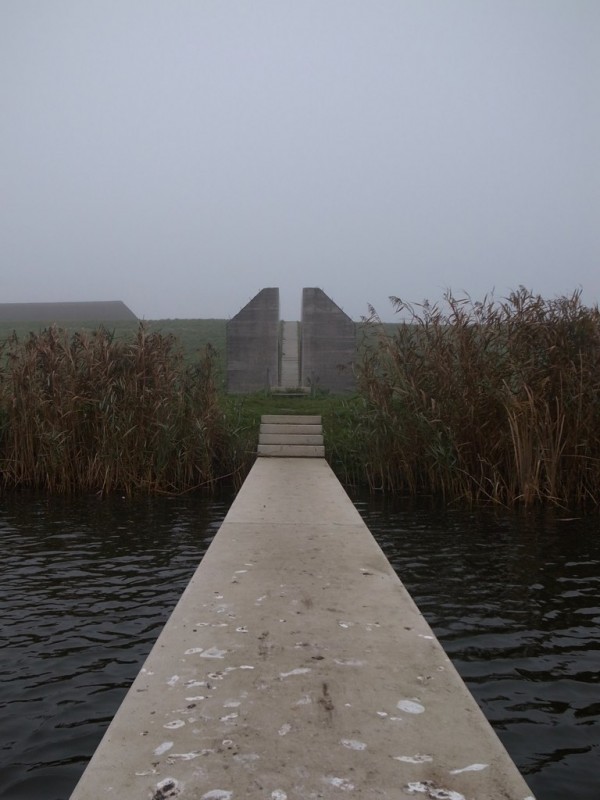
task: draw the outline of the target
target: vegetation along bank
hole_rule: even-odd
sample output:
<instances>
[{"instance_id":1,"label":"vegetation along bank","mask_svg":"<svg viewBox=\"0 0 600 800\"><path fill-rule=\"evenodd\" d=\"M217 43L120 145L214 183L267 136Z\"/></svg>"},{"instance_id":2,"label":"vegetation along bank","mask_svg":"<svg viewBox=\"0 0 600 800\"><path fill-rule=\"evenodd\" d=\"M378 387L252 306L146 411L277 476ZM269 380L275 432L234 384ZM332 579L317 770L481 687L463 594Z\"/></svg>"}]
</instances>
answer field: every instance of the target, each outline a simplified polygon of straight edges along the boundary
<instances>
[{"instance_id":1,"label":"vegetation along bank","mask_svg":"<svg viewBox=\"0 0 600 800\"><path fill-rule=\"evenodd\" d=\"M600 506L600 312L582 305L579 294L548 300L520 288L503 301L445 297L442 304L413 306L397 299L393 302L399 323L382 324L375 314L361 325L357 370L358 390L352 398L321 394L306 398L283 398L267 395L227 396L222 389L225 320L160 321L109 331L92 325L0 334L3 343L0 378L0 480L4 489L25 488L62 492L181 492L213 487L221 481L241 482L253 462L260 417L262 413L322 413L329 459L340 480L390 492L513 505L545 501L569 507Z\"/></svg>"}]
</instances>

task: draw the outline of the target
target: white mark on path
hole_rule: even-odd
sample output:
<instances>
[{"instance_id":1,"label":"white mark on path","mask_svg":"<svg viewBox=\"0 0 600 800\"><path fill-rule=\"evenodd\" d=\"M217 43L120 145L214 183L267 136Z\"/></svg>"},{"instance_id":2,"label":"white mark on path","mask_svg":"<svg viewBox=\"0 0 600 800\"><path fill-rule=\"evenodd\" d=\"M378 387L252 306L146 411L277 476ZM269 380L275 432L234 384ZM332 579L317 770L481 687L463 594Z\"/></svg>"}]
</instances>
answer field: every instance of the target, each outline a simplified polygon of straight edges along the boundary
<instances>
[{"instance_id":1,"label":"white mark on path","mask_svg":"<svg viewBox=\"0 0 600 800\"><path fill-rule=\"evenodd\" d=\"M204 681L191 680L187 682L186 683L186 687L189 688L193 688L202 686L206 686L206 682Z\"/></svg>"},{"instance_id":2,"label":"white mark on path","mask_svg":"<svg viewBox=\"0 0 600 800\"><path fill-rule=\"evenodd\" d=\"M358 667L363 666L366 662L356 659L350 659L346 660L334 659L335 663L342 666L347 666Z\"/></svg>"},{"instance_id":3,"label":"white mark on path","mask_svg":"<svg viewBox=\"0 0 600 800\"><path fill-rule=\"evenodd\" d=\"M338 624L341 628L346 629L350 628L353 624L352 622L340 621L339 620Z\"/></svg>"},{"instance_id":4,"label":"white mark on path","mask_svg":"<svg viewBox=\"0 0 600 800\"><path fill-rule=\"evenodd\" d=\"M412 714L422 714L425 710L424 706L420 703L414 700L407 700L402 700L397 703L397 708L402 711Z\"/></svg>"},{"instance_id":5,"label":"white mark on path","mask_svg":"<svg viewBox=\"0 0 600 800\"><path fill-rule=\"evenodd\" d=\"M290 732L291 730L291 725L288 723L284 723L278 731L279 736L284 736Z\"/></svg>"},{"instance_id":6,"label":"white mark on path","mask_svg":"<svg viewBox=\"0 0 600 800\"><path fill-rule=\"evenodd\" d=\"M312 703L312 699L308 695L304 695L302 698L295 703L296 706L307 705L311 704Z\"/></svg>"},{"instance_id":7,"label":"white mark on path","mask_svg":"<svg viewBox=\"0 0 600 800\"><path fill-rule=\"evenodd\" d=\"M167 685L171 686L172 687L176 685L176 684L179 680L180 679L178 675L174 675L167 681Z\"/></svg>"},{"instance_id":8,"label":"white mark on path","mask_svg":"<svg viewBox=\"0 0 600 800\"><path fill-rule=\"evenodd\" d=\"M435 637L432 635L418 634L419 638L422 638L428 640L434 640Z\"/></svg>"},{"instance_id":9,"label":"white mark on path","mask_svg":"<svg viewBox=\"0 0 600 800\"><path fill-rule=\"evenodd\" d=\"M246 569L241 569L243 570L239 570L235 571L235 574L243 574L248 572L248 570Z\"/></svg>"},{"instance_id":10,"label":"white mark on path","mask_svg":"<svg viewBox=\"0 0 600 800\"><path fill-rule=\"evenodd\" d=\"M432 762L433 758L428 755L416 754L413 756L400 756L394 757L394 761L395 760L406 763L418 764Z\"/></svg>"},{"instance_id":11,"label":"white mark on path","mask_svg":"<svg viewBox=\"0 0 600 800\"><path fill-rule=\"evenodd\" d=\"M236 632L241 633L248 633L248 629L246 626L242 626L237 628L236 627Z\"/></svg>"},{"instance_id":12,"label":"white mark on path","mask_svg":"<svg viewBox=\"0 0 600 800\"><path fill-rule=\"evenodd\" d=\"M239 669L247 670L251 670L255 669L255 667L250 665L240 665Z\"/></svg>"},{"instance_id":13,"label":"white mark on path","mask_svg":"<svg viewBox=\"0 0 600 800\"><path fill-rule=\"evenodd\" d=\"M264 595L260 597L255 601L255 604L258 604L267 599L268 595Z\"/></svg>"},{"instance_id":14,"label":"white mark on path","mask_svg":"<svg viewBox=\"0 0 600 800\"><path fill-rule=\"evenodd\" d=\"M174 744L172 741L165 741L154 750L154 755L159 756L163 754L172 748Z\"/></svg>"},{"instance_id":15,"label":"white mark on path","mask_svg":"<svg viewBox=\"0 0 600 800\"><path fill-rule=\"evenodd\" d=\"M225 703L224 704L224 708L236 708L240 706L242 702L238 701L229 701Z\"/></svg>"},{"instance_id":16,"label":"white mark on path","mask_svg":"<svg viewBox=\"0 0 600 800\"><path fill-rule=\"evenodd\" d=\"M326 782L335 787L344 791L351 791L355 788L354 784L346 779L338 777L331 776L324 778L325 782Z\"/></svg>"},{"instance_id":17,"label":"white mark on path","mask_svg":"<svg viewBox=\"0 0 600 800\"><path fill-rule=\"evenodd\" d=\"M280 673L280 678L283 679L292 676L305 674L311 672L311 668L298 668L285 673Z\"/></svg>"},{"instance_id":18,"label":"white mark on path","mask_svg":"<svg viewBox=\"0 0 600 800\"><path fill-rule=\"evenodd\" d=\"M214 789L206 793L201 796L201 800L230 800L233 793L230 791L222 790L218 789Z\"/></svg>"},{"instance_id":19,"label":"white mark on path","mask_svg":"<svg viewBox=\"0 0 600 800\"><path fill-rule=\"evenodd\" d=\"M247 754L238 754L233 756L234 761L243 764L251 763L260 759L260 755L253 753Z\"/></svg>"},{"instance_id":20,"label":"white mark on path","mask_svg":"<svg viewBox=\"0 0 600 800\"><path fill-rule=\"evenodd\" d=\"M191 648L185 651L184 655L190 655L199 653L203 652L203 648L198 647L194 648Z\"/></svg>"},{"instance_id":21,"label":"white mark on path","mask_svg":"<svg viewBox=\"0 0 600 800\"><path fill-rule=\"evenodd\" d=\"M339 742L348 749L359 751L364 751L367 747L366 743L362 742L358 740L348 739L343 739Z\"/></svg>"},{"instance_id":22,"label":"white mark on path","mask_svg":"<svg viewBox=\"0 0 600 800\"><path fill-rule=\"evenodd\" d=\"M220 623L199 622L195 622L196 627L210 627L219 628L228 627L229 623L222 622Z\"/></svg>"},{"instance_id":23,"label":"white mark on path","mask_svg":"<svg viewBox=\"0 0 600 800\"><path fill-rule=\"evenodd\" d=\"M485 769L490 765L486 764L475 763L460 769L451 770L449 774L458 774L466 772L475 771L480 771Z\"/></svg>"},{"instance_id":24,"label":"white mark on path","mask_svg":"<svg viewBox=\"0 0 600 800\"><path fill-rule=\"evenodd\" d=\"M284 791L280 790L274 790L271 794L271 799L274 800L287 800L287 795Z\"/></svg>"},{"instance_id":25,"label":"white mark on path","mask_svg":"<svg viewBox=\"0 0 600 800\"><path fill-rule=\"evenodd\" d=\"M238 717L238 713L234 713L227 715L220 718L220 721L226 722L230 722Z\"/></svg>"},{"instance_id":26,"label":"white mark on path","mask_svg":"<svg viewBox=\"0 0 600 800\"><path fill-rule=\"evenodd\" d=\"M184 726L185 722L182 720L174 720L164 725L163 727L167 729L177 729Z\"/></svg>"},{"instance_id":27,"label":"white mark on path","mask_svg":"<svg viewBox=\"0 0 600 800\"><path fill-rule=\"evenodd\" d=\"M227 652L227 650L220 650L215 647L211 647L203 652L201 655L202 658L222 659Z\"/></svg>"},{"instance_id":28,"label":"white mark on path","mask_svg":"<svg viewBox=\"0 0 600 800\"><path fill-rule=\"evenodd\" d=\"M196 696L192 696L184 698L188 702L193 702L200 701L206 699L206 696L200 695Z\"/></svg>"},{"instance_id":29,"label":"white mark on path","mask_svg":"<svg viewBox=\"0 0 600 800\"><path fill-rule=\"evenodd\" d=\"M185 761L196 759L200 754L199 750L187 753L176 753L170 754L169 759L179 759Z\"/></svg>"},{"instance_id":30,"label":"white mark on path","mask_svg":"<svg viewBox=\"0 0 600 800\"><path fill-rule=\"evenodd\" d=\"M467 800L461 793L441 788L437 788L430 780L425 782L416 782L407 784L406 788L409 793L413 794L418 793L425 794L432 800Z\"/></svg>"}]
</instances>

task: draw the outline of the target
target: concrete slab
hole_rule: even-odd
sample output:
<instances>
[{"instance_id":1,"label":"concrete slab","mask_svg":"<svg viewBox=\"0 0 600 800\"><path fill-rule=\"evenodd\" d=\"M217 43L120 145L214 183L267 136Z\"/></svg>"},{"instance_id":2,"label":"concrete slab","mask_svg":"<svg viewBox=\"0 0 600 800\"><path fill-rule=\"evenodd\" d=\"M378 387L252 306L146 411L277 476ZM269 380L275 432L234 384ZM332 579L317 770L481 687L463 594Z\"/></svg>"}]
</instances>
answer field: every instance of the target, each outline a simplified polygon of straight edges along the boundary
<instances>
[{"instance_id":1,"label":"concrete slab","mask_svg":"<svg viewBox=\"0 0 600 800\"><path fill-rule=\"evenodd\" d=\"M291 443L281 444L267 444L259 443L257 450L258 456L281 457L318 458L324 458L325 452L323 445L299 445Z\"/></svg>"},{"instance_id":2,"label":"concrete slab","mask_svg":"<svg viewBox=\"0 0 600 800\"><path fill-rule=\"evenodd\" d=\"M258 459L219 531L135 681L70 800L131 799L152 800L337 800L341 798L437 800L532 800L532 794L324 459Z\"/></svg>"},{"instance_id":3,"label":"concrete slab","mask_svg":"<svg viewBox=\"0 0 600 800\"><path fill-rule=\"evenodd\" d=\"M321 425L322 421L322 417L319 415L302 415L280 414L278 415L262 415L261 420L262 423L271 424L295 424L299 423L304 424Z\"/></svg>"},{"instance_id":4,"label":"concrete slab","mask_svg":"<svg viewBox=\"0 0 600 800\"><path fill-rule=\"evenodd\" d=\"M260 433L291 434L319 434L323 431L321 425L315 424L285 424L281 423L277 424L265 423L261 423L260 428Z\"/></svg>"},{"instance_id":5,"label":"concrete slab","mask_svg":"<svg viewBox=\"0 0 600 800\"><path fill-rule=\"evenodd\" d=\"M260 444L285 444L287 443L297 445L318 445L323 444L323 434L292 434L264 433L260 435Z\"/></svg>"}]
</instances>

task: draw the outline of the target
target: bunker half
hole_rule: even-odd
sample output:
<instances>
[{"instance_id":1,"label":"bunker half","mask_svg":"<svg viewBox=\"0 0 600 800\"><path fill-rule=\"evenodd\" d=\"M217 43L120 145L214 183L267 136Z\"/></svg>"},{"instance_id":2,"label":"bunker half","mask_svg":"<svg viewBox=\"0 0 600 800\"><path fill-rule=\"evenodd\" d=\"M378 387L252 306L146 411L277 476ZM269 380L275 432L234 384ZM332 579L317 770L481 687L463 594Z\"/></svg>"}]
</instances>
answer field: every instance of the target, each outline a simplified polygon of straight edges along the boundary
<instances>
[{"instance_id":1,"label":"bunker half","mask_svg":"<svg viewBox=\"0 0 600 800\"><path fill-rule=\"evenodd\" d=\"M353 367L356 351L356 325L320 288L304 288L302 295L302 319L298 322L284 322L279 319L279 288L264 288L227 323L227 386L230 393L246 393L276 390L322 390L338 393L350 392L356 387Z\"/></svg>"}]
</instances>

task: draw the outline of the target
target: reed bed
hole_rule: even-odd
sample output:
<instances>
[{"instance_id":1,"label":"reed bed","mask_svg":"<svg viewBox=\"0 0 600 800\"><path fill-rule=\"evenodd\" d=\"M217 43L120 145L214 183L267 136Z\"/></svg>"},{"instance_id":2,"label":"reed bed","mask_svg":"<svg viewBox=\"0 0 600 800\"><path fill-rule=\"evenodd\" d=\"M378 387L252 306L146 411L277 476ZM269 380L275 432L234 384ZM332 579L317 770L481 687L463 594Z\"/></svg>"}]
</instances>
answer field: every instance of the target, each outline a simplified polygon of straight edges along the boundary
<instances>
[{"instance_id":1,"label":"reed bed","mask_svg":"<svg viewBox=\"0 0 600 800\"><path fill-rule=\"evenodd\" d=\"M104 329L70 334L55 326L21 340L15 335L4 342L0 374L0 481L4 487L26 487L57 492L180 492L211 484L231 468L228 462L230 447L215 381L215 352L207 347L200 359L188 366L174 336L148 332L143 323L131 338L117 338Z\"/></svg>"},{"instance_id":2,"label":"reed bed","mask_svg":"<svg viewBox=\"0 0 600 800\"><path fill-rule=\"evenodd\" d=\"M513 505L547 501L565 506L600 504L600 314L597 307L584 307L579 294L548 300L521 288L501 302L487 297L480 303L446 294L443 304L416 306L392 297L395 310L404 317L391 336L373 311L357 374L363 406L354 428L363 452L363 472L371 488Z\"/></svg>"}]
</instances>

